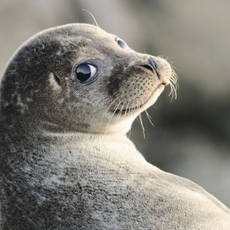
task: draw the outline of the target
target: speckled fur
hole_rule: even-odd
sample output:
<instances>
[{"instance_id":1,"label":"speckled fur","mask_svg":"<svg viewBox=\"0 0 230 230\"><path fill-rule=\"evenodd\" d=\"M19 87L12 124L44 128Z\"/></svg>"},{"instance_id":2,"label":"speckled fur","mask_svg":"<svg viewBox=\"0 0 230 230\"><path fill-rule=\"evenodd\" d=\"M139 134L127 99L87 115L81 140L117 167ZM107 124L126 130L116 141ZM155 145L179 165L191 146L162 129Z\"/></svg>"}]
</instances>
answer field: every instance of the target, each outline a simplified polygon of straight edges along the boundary
<instances>
[{"instance_id":1,"label":"speckled fur","mask_svg":"<svg viewBox=\"0 0 230 230\"><path fill-rule=\"evenodd\" d=\"M158 66L160 77L139 65L149 59L149 55L137 53L130 49L122 49L115 41L115 37L94 26L83 24L72 24L42 32L25 43L16 53L7 67L0 86L0 230L20 230L47 229L111 230L129 229L146 230L183 230L230 230L230 210L197 185L186 179L164 172L148 163L136 149L132 142L126 136L126 132L130 129L132 122L138 114L155 102L163 89L163 84L168 84L171 76L171 68L165 60L153 57ZM76 81L73 70L78 64L91 59L100 67L97 80L91 84L82 84ZM127 113L120 115L113 111L126 109ZM141 107L132 112L127 109Z\"/></svg>"}]
</instances>

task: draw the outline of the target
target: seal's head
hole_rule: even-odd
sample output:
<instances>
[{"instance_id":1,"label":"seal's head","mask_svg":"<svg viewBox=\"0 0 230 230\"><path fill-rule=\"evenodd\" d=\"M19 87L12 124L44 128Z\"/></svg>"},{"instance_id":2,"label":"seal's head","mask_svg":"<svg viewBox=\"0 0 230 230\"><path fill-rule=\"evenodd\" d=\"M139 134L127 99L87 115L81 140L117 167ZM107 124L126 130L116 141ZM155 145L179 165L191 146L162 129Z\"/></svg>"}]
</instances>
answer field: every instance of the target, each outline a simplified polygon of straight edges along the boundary
<instances>
[{"instance_id":1,"label":"seal's head","mask_svg":"<svg viewBox=\"0 0 230 230\"><path fill-rule=\"evenodd\" d=\"M10 62L2 79L0 91L1 105L1 113L7 123L14 124L24 130L28 127L51 132L75 132L102 133L127 132L130 128L133 121L140 113L154 103L166 85L170 84L173 90L176 79L168 62L161 58L135 52L121 39L95 26L84 24L71 24L50 29L42 32L33 37L18 50Z\"/></svg>"}]
</instances>

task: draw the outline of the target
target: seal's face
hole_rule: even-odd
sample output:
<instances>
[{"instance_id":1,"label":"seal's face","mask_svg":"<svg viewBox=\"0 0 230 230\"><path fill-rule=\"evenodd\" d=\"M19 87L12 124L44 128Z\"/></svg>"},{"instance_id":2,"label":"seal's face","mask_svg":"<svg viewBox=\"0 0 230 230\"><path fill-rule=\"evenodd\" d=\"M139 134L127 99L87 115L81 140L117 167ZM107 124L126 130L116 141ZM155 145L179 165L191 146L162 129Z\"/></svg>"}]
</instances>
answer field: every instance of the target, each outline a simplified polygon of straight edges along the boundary
<instances>
[{"instance_id":1,"label":"seal's face","mask_svg":"<svg viewBox=\"0 0 230 230\"><path fill-rule=\"evenodd\" d=\"M173 90L176 79L168 62L163 59L145 54L138 53L131 49L123 40L92 25L80 24L73 24L44 31L27 42L15 55L7 69L1 85L2 110L11 108L23 121L23 117L29 117L34 124L42 129L59 132L79 131L99 133L124 132L128 131L134 119L143 111L154 103L166 85L170 84Z\"/></svg>"}]
</instances>

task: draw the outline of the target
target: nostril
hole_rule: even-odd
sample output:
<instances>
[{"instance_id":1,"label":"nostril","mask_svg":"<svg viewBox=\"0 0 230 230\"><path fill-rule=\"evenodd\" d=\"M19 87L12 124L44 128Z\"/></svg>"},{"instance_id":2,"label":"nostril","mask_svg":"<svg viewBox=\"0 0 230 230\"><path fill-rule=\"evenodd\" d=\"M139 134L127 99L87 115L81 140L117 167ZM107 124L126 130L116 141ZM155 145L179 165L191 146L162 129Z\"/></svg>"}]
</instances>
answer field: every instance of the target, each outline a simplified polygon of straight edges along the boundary
<instances>
[{"instance_id":1,"label":"nostril","mask_svg":"<svg viewBox=\"0 0 230 230\"><path fill-rule=\"evenodd\" d=\"M144 67L152 71L153 72L155 72L157 68L157 66L155 62L152 58L149 58L147 62L140 64L140 66Z\"/></svg>"},{"instance_id":2,"label":"nostril","mask_svg":"<svg viewBox=\"0 0 230 230\"><path fill-rule=\"evenodd\" d=\"M154 71L154 69L151 65L147 64L140 64L140 66L144 67L152 71L153 73Z\"/></svg>"},{"instance_id":3,"label":"nostril","mask_svg":"<svg viewBox=\"0 0 230 230\"><path fill-rule=\"evenodd\" d=\"M149 58L148 63L149 61L149 63L154 69L155 70L158 68L156 62L152 59L154 58Z\"/></svg>"},{"instance_id":4,"label":"nostril","mask_svg":"<svg viewBox=\"0 0 230 230\"><path fill-rule=\"evenodd\" d=\"M141 66L152 71L152 72L157 74L157 75L160 80L160 77L158 73L157 68L158 68L156 62L152 59L154 58L149 58L147 62L140 64L140 66Z\"/></svg>"}]
</instances>

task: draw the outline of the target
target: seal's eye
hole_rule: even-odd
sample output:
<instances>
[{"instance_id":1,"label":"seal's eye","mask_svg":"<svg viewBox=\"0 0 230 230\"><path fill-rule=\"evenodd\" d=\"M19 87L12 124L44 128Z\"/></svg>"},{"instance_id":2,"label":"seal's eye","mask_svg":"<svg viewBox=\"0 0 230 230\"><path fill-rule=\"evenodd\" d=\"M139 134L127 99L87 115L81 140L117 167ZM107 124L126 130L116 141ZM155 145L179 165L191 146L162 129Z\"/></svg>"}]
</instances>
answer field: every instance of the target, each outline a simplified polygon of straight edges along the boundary
<instances>
[{"instance_id":1,"label":"seal's eye","mask_svg":"<svg viewBox=\"0 0 230 230\"><path fill-rule=\"evenodd\" d=\"M124 48L129 48L125 41L124 41L121 39L120 38L116 38L115 40L120 47L126 49Z\"/></svg>"},{"instance_id":2,"label":"seal's eye","mask_svg":"<svg viewBox=\"0 0 230 230\"><path fill-rule=\"evenodd\" d=\"M83 64L78 65L75 71L76 73L76 78L81 82L85 82L89 80L95 76L97 72L97 68L94 65L86 63L81 63Z\"/></svg>"}]
</instances>

